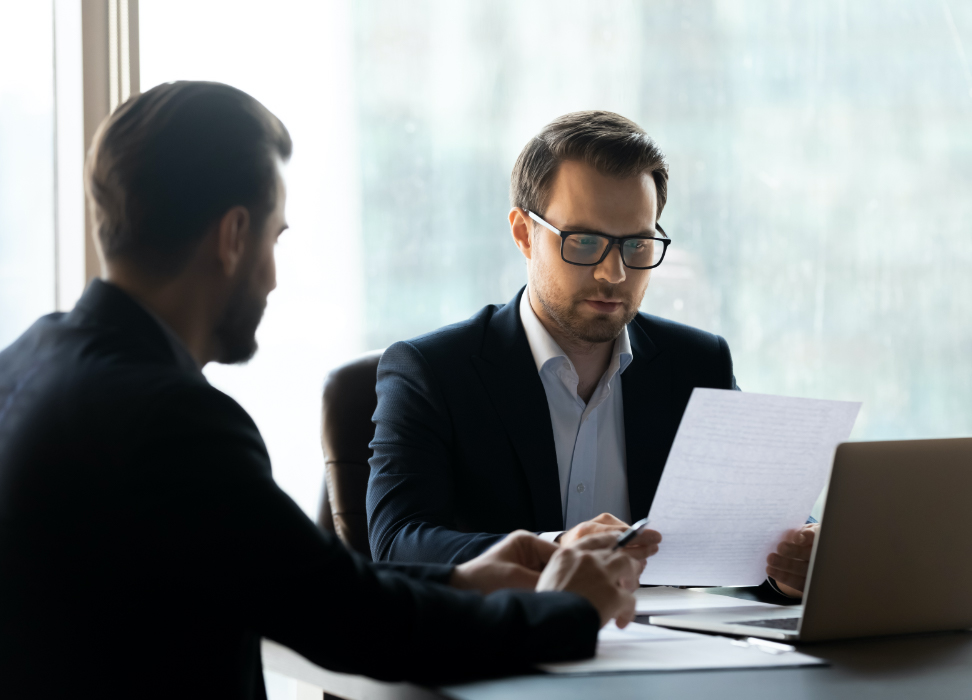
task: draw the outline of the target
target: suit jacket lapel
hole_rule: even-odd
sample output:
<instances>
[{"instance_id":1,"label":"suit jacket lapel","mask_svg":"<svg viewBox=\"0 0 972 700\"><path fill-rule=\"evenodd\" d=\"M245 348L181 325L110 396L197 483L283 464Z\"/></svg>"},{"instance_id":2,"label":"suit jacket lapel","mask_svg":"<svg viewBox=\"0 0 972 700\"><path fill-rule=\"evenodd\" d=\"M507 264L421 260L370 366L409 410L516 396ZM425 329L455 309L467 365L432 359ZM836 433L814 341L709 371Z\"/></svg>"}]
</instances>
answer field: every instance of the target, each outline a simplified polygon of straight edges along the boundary
<instances>
[{"instance_id":1,"label":"suit jacket lapel","mask_svg":"<svg viewBox=\"0 0 972 700\"><path fill-rule=\"evenodd\" d=\"M633 522L647 516L667 458L668 447L666 440L658 438L667 432L665 425L671 399L671 389L668 374L662 370L667 360L639 324L637 317L628 327L633 359L622 375L623 400L629 504Z\"/></svg>"},{"instance_id":2,"label":"suit jacket lapel","mask_svg":"<svg viewBox=\"0 0 972 700\"><path fill-rule=\"evenodd\" d=\"M522 464L530 490L538 529L542 531L563 530L563 519L555 444L547 399L519 316L521 290L515 299L494 314L487 328L481 355L471 359L506 430L514 449Z\"/></svg>"}]
</instances>

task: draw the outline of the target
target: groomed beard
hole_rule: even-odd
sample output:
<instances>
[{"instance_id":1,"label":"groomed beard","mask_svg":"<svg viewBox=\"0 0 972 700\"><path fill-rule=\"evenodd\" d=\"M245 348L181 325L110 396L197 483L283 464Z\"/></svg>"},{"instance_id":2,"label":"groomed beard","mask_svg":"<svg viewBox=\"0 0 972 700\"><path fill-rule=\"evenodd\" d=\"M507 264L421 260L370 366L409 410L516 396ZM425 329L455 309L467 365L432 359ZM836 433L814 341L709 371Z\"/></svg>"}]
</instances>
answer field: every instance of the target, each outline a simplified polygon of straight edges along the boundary
<instances>
[{"instance_id":1,"label":"groomed beard","mask_svg":"<svg viewBox=\"0 0 972 700\"><path fill-rule=\"evenodd\" d=\"M622 303L623 314L619 317L613 317L606 314L599 314L592 318L585 318L578 312L578 307L585 299L598 297L617 298L617 285L592 283L592 288L577 293L571 298L560 299L552 291L551 286L539 281L552 279L545 261L538 265L531 283L544 310L558 325L567 336L583 342L592 343L602 343L615 340L621 333L624 327L634 319L638 312L641 299L624 299Z\"/></svg>"},{"instance_id":2,"label":"groomed beard","mask_svg":"<svg viewBox=\"0 0 972 700\"><path fill-rule=\"evenodd\" d=\"M536 290L539 301L547 313L569 337L588 343L602 343L615 340L621 333L624 327L634 319L638 312L638 306L626 300L623 304L623 314L619 317L613 317L606 314L584 319L576 309L586 298L599 296L610 297L614 294L614 285L599 286L600 293L584 292L572 300L561 301L548 298L541 289Z\"/></svg>"},{"instance_id":3,"label":"groomed beard","mask_svg":"<svg viewBox=\"0 0 972 700\"><path fill-rule=\"evenodd\" d=\"M244 275L234 290L227 305L226 310L215 330L215 336L219 344L219 351L215 361L225 364L240 364L248 362L255 354L258 348L256 333L266 306L266 298L253 292L253 284L249 275Z\"/></svg>"}]
</instances>

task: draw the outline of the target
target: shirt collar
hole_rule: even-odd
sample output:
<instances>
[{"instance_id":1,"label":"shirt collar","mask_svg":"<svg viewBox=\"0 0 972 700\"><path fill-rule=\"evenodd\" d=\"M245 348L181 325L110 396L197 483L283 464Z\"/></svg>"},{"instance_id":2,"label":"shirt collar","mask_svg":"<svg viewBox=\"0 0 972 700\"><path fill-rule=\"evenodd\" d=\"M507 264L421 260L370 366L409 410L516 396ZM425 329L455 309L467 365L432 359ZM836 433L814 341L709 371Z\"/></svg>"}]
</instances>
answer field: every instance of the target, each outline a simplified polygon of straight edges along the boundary
<instances>
[{"instance_id":1,"label":"shirt collar","mask_svg":"<svg viewBox=\"0 0 972 700\"><path fill-rule=\"evenodd\" d=\"M538 372L549 362L558 358L569 358L543 325L533 309L529 299L529 287L522 292L519 311L522 323ZM615 342L608 372L613 376L612 368L619 373L623 373L633 358L628 330L626 325Z\"/></svg>"}]
</instances>

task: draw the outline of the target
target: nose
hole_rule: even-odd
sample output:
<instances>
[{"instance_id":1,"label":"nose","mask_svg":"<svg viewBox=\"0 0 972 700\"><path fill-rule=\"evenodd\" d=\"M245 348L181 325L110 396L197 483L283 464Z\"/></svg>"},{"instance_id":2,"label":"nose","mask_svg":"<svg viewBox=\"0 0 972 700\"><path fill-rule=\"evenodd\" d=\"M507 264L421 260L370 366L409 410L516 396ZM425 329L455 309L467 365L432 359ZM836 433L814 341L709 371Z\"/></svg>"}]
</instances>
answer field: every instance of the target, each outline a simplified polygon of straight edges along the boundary
<instances>
[{"instance_id":1,"label":"nose","mask_svg":"<svg viewBox=\"0 0 972 700\"><path fill-rule=\"evenodd\" d=\"M622 282L626 279L626 275L621 255L620 244L614 243L603 261L595 267L594 274L596 279L605 281L610 284L618 284Z\"/></svg>"}]
</instances>

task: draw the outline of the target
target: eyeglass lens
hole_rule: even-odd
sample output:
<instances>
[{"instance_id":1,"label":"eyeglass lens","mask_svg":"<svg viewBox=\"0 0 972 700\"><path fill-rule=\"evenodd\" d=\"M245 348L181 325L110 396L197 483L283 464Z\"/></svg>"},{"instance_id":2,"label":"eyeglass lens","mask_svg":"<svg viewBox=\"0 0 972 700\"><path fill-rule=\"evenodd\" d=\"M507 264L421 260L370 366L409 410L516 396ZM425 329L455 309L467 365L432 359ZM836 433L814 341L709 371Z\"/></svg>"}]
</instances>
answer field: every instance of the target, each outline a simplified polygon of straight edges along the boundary
<instances>
[{"instance_id":1,"label":"eyeglass lens","mask_svg":"<svg viewBox=\"0 0 972 700\"><path fill-rule=\"evenodd\" d=\"M562 249L564 258L569 262L588 265L597 263L604 253L605 249L611 242L606 238L600 236L588 234L570 234L565 237ZM664 253L664 244L659 241L651 239L628 239L623 242L622 258L625 264L631 267L645 268L657 265L661 260Z\"/></svg>"}]
</instances>

